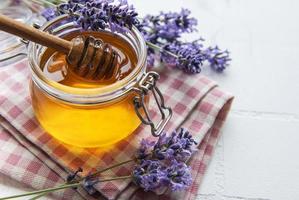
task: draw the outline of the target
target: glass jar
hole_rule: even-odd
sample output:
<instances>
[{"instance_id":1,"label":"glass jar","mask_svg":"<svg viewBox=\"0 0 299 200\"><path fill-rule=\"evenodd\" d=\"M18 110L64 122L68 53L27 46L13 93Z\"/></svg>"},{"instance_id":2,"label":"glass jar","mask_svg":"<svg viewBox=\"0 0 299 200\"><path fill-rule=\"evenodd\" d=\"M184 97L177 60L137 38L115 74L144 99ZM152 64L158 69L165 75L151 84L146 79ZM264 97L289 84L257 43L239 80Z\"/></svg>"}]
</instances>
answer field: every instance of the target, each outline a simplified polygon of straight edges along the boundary
<instances>
[{"instance_id":1,"label":"glass jar","mask_svg":"<svg viewBox=\"0 0 299 200\"><path fill-rule=\"evenodd\" d=\"M14 36L5 32L1 31L0 34L0 67L8 66L9 65L13 63L15 63L25 58L27 54L27 50L26 47L20 38ZM29 25L32 24L33 19L33 15L32 11L28 8L27 7L15 6L11 6L13 7L8 7L0 9L0 13L9 17L16 20Z\"/></svg>"},{"instance_id":2,"label":"glass jar","mask_svg":"<svg viewBox=\"0 0 299 200\"><path fill-rule=\"evenodd\" d=\"M149 125L154 136L159 135L172 115L171 109L165 106L162 94L156 86L156 82L159 76L156 72L146 72L146 44L140 32L135 28L125 33L116 33L129 43L136 53L138 60L137 64L133 71L123 79L112 84L99 88L77 88L63 85L47 78L43 73L40 65L41 59L46 47L33 43L29 43L29 58L32 74L32 80L30 86L31 95L33 108L37 118L43 128L56 138L68 144L81 147L101 147L115 143L126 137L135 131L141 123ZM52 34L62 37L70 33L81 32L80 28L76 27L68 18L68 16L61 16L44 25L41 30L50 32ZM153 122L148 111L148 101L150 92L157 104L158 111L161 115L161 119L156 123Z\"/></svg>"}]
</instances>

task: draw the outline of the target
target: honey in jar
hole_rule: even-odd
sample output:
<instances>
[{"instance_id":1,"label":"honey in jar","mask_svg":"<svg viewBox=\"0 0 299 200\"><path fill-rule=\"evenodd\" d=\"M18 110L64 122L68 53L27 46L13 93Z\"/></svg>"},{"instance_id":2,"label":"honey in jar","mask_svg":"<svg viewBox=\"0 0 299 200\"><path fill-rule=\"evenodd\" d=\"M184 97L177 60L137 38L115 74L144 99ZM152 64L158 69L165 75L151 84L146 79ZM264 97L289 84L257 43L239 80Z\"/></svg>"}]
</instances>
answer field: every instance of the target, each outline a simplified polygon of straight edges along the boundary
<instances>
[{"instance_id":1,"label":"honey in jar","mask_svg":"<svg viewBox=\"0 0 299 200\"><path fill-rule=\"evenodd\" d=\"M57 36L70 40L79 35L88 35L103 40L103 42L110 44L117 53L120 65L120 70L113 78L97 80L81 77L72 72L66 61L66 56L53 50L34 43L29 43L28 51L29 61L31 69L31 80L30 89L33 108L37 119L45 130L54 137L63 142L74 146L91 148L96 147L104 147L115 143L123 139L134 132L141 123L148 124L151 128L151 133L155 136L160 134L171 116L171 109L165 106L163 97L156 85L156 81L159 76L156 72L146 72L146 64L147 48L141 33L134 27L126 32L122 33L112 33L109 29L96 32L84 32L65 16L60 16L45 24L40 30L48 31ZM158 106L158 111L161 115L161 119L157 124L152 121L148 111L149 94L150 90L154 95L153 96Z\"/></svg>"},{"instance_id":2,"label":"honey in jar","mask_svg":"<svg viewBox=\"0 0 299 200\"><path fill-rule=\"evenodd\" d=\"M66 143L77 146L84 147L92 147L105 146L116 142L133 132L141 123L135 112L133 103L133 95L128 95L111 103L99 104L81 105L63 101L53 97L43 91L36 84L31 84L31 90L32 104L37 118L43 128L56 138ZM100 38L105 42L110 44L119 56L119 63L121 63L120 73L111 80L97 80L87 79L80 77L70 70L66 61L66 56L62 53L56 52L51 49L46 49L41 58L40 67L45 77L72 90L73 88L86 89L92 89L103 88L121 80L128 76L136 66L137 62L136 53L125 40L110 33L102 32L86 32L79 34L91 35L96 38ZM77 34L69 34L64 38L69 40L77 36Z\"/></svg>"}]
</instances>

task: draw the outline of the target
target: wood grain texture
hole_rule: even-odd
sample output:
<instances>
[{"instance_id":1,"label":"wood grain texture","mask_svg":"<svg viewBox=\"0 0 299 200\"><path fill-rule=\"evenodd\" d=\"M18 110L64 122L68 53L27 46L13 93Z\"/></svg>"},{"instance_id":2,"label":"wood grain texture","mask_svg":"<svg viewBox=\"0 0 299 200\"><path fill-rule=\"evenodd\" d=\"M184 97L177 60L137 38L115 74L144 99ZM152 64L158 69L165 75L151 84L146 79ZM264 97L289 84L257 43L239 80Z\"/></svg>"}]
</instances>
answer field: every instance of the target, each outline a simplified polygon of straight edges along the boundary
<instances>
[{"instance_id":1,"label":"wood grain texture","mask_svg":"<svg viewBox=\"0 0 299 200\"><path fill-rule=\"evenodd\" d=\"M52 35L48 33L41 31L30 26L22 23L10 18L0 14L0 30L4 31L17 36L21 38L25 38L26 39L42 45L45 46L50 47L64 53L68 53L70 51L72 44L68 41Z\"/></svg>"}]
</instances>

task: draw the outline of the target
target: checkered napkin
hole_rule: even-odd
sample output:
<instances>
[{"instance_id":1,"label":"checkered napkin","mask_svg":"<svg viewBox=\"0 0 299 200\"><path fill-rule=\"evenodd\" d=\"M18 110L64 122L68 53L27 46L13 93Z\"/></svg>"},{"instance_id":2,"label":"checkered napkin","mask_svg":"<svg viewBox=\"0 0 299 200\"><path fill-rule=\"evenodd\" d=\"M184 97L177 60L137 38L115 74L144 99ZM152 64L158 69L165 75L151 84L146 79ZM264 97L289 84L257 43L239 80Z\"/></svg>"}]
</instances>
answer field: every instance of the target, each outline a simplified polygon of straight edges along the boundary
<instances>
[{"instance_id":1,"label":"checkered napkin","mask_svg":"<svg viewBox=\"0 0 299 200\"><path fill-rule=\"evenodd\" d=\"M148 126L140 126L138 130L127 138L108 149L86 149L69 146L55 139L41 128L35 118L31 105L28 82L30 76L27 61L25 60L17 64L5 67L0 69L0 172L18 181L26 184L36 189L48 188L63 183L67 175L80 167L84 169L83 175L93 170L106 167L132 158L142 138L153 139ZM174 114L166 128L169 132L180 127L185 127L191 132L198 143L198 150L189 162L192 169L193 183L186 192L166 193L159 197L167 199L195 199L201 181L219 136L219 132L231 105L232 96L224 92L212 81L201 75L187 75L178 70L172 70L165 68L161 75L158 85L164 95L166 105L172 107ZM81 187L76 190L69 189L54 193L56 199L91 199L95 198L112 199L153 199L156 195L152 193L145 193L128 180L99 183L94 187L100 192L98 197L89 197ZM101 175L106 177L115 176L121 176L130 174L133 164L128 164L109 171ZM159 114L155 111L154 103L150 102L151 112L154 121L159 119Z\"/></svg>"}]
</instances>

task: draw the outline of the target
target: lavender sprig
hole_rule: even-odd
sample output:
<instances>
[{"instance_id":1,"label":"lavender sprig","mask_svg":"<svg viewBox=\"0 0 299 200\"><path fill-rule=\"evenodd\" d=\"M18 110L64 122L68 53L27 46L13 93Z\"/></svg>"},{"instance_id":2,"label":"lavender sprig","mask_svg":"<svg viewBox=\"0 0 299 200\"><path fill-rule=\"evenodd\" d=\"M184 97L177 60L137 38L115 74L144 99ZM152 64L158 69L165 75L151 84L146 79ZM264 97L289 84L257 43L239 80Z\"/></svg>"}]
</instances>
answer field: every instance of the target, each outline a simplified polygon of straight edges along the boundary
<instances>
[{"instance_id":1,"label":"lavender sprig","mask_svg":"<svg viewBox=\"0 0 299 200\"><path fill-rule=\"evenodd\" d=\"M180 38L183 33L190 33L196 31L197 20L190 17L190 11L186 9L182 9L179 13L174 12L170 12L166 13L161 11L158 15L147 15L142 19L140 29L144 36L147 41L156 44L161 44L165 42L173 42Z\"/></svg>"},{"instance_id":2,"label":"lavender sprig","mask_svg":"<svg viewBox=\"0 0 299 200\"><path fill-rule=\"evenodd\" d=\"M153 142L147 140L143 140L134 158L120 163L115 164L104 169L100 169L81 178L76 176L83 170L80 168L74 173L70 174L67 178L67 182L57 187L34 191L23 194L2 198L3 199L11 199L34 195L38 195L30 199L37 199L51 192L68 188L76 189L79 185L86 189L89 194L93 194L97 192L94 186L103 182L118 180L131 179L138 186L142 188L146 191L154 191L161 188L171 188L171 190L182 190L187 188L191 184L192 180L190 168L186 165L185 161L190 157L193 151L193 145L197 144L192 137L192 136L186 129L181 129L175 131L169 136L165 134L161 135L157 141ZM103 178L99 178L98 175L106 171L133 161L137 162L136 163L132 173L126 176ZM164 157L158 156L157 152L164 154Z\"/></svg>"},{"instance_id":3,"label":"lavender sprig","mask_svg":"<svg viewBox=\"0 0 299 200\"><path fill-rule=\"evenodd\" d=\"M147 158L152 155L152 148L155 144L155 142L153 141L151 141L143 139L142 140L140 144L140 146L137 150L136 155L135 153L135 158L138 160L142 160Z\"/></svg>"},{"instance_id":4,"label":"lavender sprig","mask_svg":"<svg viewBox=\"0 0 299 200\"><path fill-rule=\"evenodd\" d=\"M220 73L229 66L230 59L228 51L222 51L217 47L204 47L202 38L191 42L184 42L180 39L184 33L191 33L197 31L196 27L198 23L196 19L190 16L191 12L187 9L183 9L179 12L161 12L157 15L147 15L143 18L138 18L138 14L135 10L133 6L128 4L127 0L70 0L66 3L59 4L56 9L47 9L42 13L48 20L58 15L67 13L72 16L74 21L85 30L92 30L97 31L101 29L105 29L109 27L112 31L120 32L124 32L130 29L134 26L138 28L142 33L148 45L148 65L152 67L157 59L170 66L174 66L179 69L191 74L200 73L204 63L208 63L212 69Z\"/></svg>"},{"instance_id":5,"label":"lavender sprig","mask_svg":"<svg viewBox=\"0 0 299 200\"><path fill-rule=\"evenodd\" d=\"M231 58L229 57L229 53L226 49L226 51L221 51L217 46L213 48L212 47L208 48L205 53L207 56L207 60L208 60L210 64L213 69L219 72L221 72L226 69L229 65L229 61L231 61Z\"/></svg>"},{"instance_id":6,"label":"lavender sprig","mask_svg":"<svg viewBox=\"0 0 299 200\"><path fill-rule=\"evenodd\" d=\"M185 129L182 128L177 131L172 132L169 136L165 133L158 137L160 138L154 144L147 142L143 140L140 147L138 152L141 152L142 157L137 164L134 169L132 174L134 182L140 187L144 188L145 191L154 191L158 189L165 188L170 188L173 190L180 190L184 189L190 185L192 181L191 173L190 169L185 163L191 156L194 151L194 145L197 144L192 137L192 135Z\"/></svg>"},{"instance_id":7,"label":"lavender sprig","mask_svg":"<svg viewBox=\"0 0 299 200\"><path fill-rule=\"evenodd\" d=\"M57 6L56 14L70 14L73 18L75 22L85 30L90 30L97 31L103 29L105 29L109 27L112 31L123 32L130 29L134 26L139 26L139 21L137 18L138 15L135 11L134 7L128 4L127 0L70 0L66 3L62 3ZM47 18L48 18L48 15L43 15Z\"/></svg>"},{"instance_id":8,"label":"lavender sprig","mask_svg":"<svg viewBox=\"0 0 299 200\"><path fill-rule=\"evenodd\" d=\"M156 160L152 160L148 159L150 160L142 160L140 164L136 165L133 171L133 179L134 183L142 188L146 191L153 191L161 187L162 183L166 181L165 167L162 163Z\"/></svg>"},{"instance_id":9,"label":"lavender sprig","mask_svg":"<svg viewBox=\"0 0 299 200\"><path fill-rule=\"evenodd\" d=\"M182 9L181 12L176 13L172 12L166 13L162 12L158 15L147 15L141 22L142 25L140 29L148 43L149 48L148 51L148 64L153 67L156 56L163 62L171 66L175 66L180 69L188 73L192 74L201 72L201 69L205 62L208 62L212 68L221 73L229 64L230 59L229 56L229 52L209 47L205 48L203 44L203 38L190 42L182 42L181 37L183 33L190 33L198 31L195 27L197 24L197 19L190 17L191 12L186 9Z\"/></svg>"},{"instance_id":10,"label":"lavender sprig","mask_svg":"<svg viewBox=\"0 0 299 200\"><path fill-rule=\"evenodd\" d=\"M207 56L203 48L202 39L189 43L183 43L178 41L173 43L166 44L164 47L165 52L163 50L159 58L163 61L175 66L180 69L188 73L200 73L201 71L201 67L206 59L207 59ZM173 59L173 56L169 55L167 51L171 52L177 55L177 59Z\"/></svg>"},{"instance_id":11,"label":"lavender sprig","mask_svg":"<svg viewBox=\"0 0 299 200\"><path fill-rule=\"evenodd\" d=\"M168 137L166 133L164 133L160 136L153 149L153 157L154 157L160 160L176 160L182 162L186 162L191 156L194 151L195 151L192 146L197 144L192 137L192 135L186 129L182 128L177 131L171 132L173 133L169 136Z\"/></svg>"}]
</instances>

